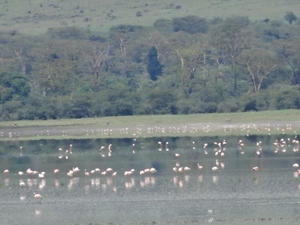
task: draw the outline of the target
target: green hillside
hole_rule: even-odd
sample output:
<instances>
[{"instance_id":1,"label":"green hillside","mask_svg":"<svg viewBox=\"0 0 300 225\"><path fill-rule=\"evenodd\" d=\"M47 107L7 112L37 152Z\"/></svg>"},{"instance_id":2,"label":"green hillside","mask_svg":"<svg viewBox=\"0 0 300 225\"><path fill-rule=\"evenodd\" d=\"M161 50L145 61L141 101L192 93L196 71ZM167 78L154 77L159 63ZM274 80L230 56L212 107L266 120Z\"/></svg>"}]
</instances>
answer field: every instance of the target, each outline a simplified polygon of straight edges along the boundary
<instances>
[{"instance_id":1,"label":"green hillside","mask_svg":"<svg viewBox=\"0 0 300 225\"><path fill-rule=\"evenodd\" d=\"M296 15L300 10L300 1L294 0L215 0L188 0L184 1L174 0L142 0L106 0L102 1L96 0L79 1L71 0L27 0L19 1L15 0L9 1L7 0L0 3L0 21L2 31L10 31L14 30L21 33L32 34L36 34L45 33L48 29L67 26L77 26L83 28L88 28L93 31L108 31L110 27L120 24L127 24L147 26L152 26L155 21L160 18L169 19L191 15L196 15L203 18L212 19L216 17L226 18L232 16L246 16L252 21L259 21L268 18L272 20L277 19L282 19L287 11L293 11Z\"/></svg>"}]
</instances>

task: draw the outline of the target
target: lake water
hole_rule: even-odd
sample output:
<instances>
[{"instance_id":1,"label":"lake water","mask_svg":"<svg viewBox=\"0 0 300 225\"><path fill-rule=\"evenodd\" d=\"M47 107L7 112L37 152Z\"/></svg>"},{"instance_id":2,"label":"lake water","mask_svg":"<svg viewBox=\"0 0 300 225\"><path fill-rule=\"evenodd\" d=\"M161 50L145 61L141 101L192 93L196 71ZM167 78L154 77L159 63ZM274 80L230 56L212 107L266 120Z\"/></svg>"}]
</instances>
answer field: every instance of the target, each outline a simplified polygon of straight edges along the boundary
<instances>
[{"instance_id":1,"label":"lake water","mask_svg":"<svg viewBox=\"0 0 300 225\"><path fill-rule=\"evenodd\" d=\"M0 153L0 166L1 172L8 168L9 173L0 174L0 224L151 224L300 224L300 174L293 164L300 163L298 144L292 142L296 137L282 136L226 137L226 146L222 145L223 139L218 137L196 138L157 138L74 140L53 141L55 140L1 142ZM33 171L45 172L44 178L25 173L29 168ZM81 170L70 178L66 174L76 166ZM140 171L153 168L157 171L140 175ZM41 203L33 196L34 192L42 195ZM276 140L285 139L277 145L273 145ZM125 176L124 172L133 170L131 175ZM114 171L100 174L111 167ZM243 145L238 146L239 139L243 140ZM19 176L18 171L23 171L25 175ZM173 172L174 167L183 172ZM54 169L59 169L60 173L54 174ZM256 145L258 141L262 141L261 147ZM211 167L217 167L219 171L213 171ZM98 167L100 172L91 173ZM25 187L20 187L20 182L24 182ZM253 171L253 167L258 167L258 171ZM89 172L89 176L85 176L85 170ZM116 170L117 176L111 176ZM203 167L200 171L197 164ZM205 142L208 146L203 148ZM183 169L188 166L190 170ZM102 145L103 150L99 151Z\"/></svg>"}]
</instances>

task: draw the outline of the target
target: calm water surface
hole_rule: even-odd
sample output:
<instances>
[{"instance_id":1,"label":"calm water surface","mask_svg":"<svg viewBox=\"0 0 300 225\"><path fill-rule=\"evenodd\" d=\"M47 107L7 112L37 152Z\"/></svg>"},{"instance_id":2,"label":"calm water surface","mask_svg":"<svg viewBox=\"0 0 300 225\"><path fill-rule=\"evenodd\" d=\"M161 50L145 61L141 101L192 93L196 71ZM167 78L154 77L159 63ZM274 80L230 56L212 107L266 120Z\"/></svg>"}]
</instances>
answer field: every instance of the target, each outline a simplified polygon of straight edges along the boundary
<instances>
[{"instance_id":1,"label":"calm water surface","mask_svg":"<svg viewBox=\"0 0 300 225\"><path fill-rule=\"evenodd\" d=\"M227 145L219 147L218 143L224 141L219 138L175 138L83 140L12 142L2 142L0 150L0 171L8 169L9 173L0 174L0 210L1 224L166 224L300 224L300 173L292 165L300 162L298 145L292 142L293 137L277 137L253 136L248 138L233 137L226 139ZM45 173L44 178L25 173L28 168ZM68 179L67 174L75 166L81 170ZM157 172L140 175L140 171L153 167ZM33 197L34 191L43 196L41 203ZM191 169L181 172L173 172L174 167L179 168L189 167ZM285 139L286 144L274 145L275 140ZM133 175L124 176L124 172L134 169ZM244 147L238 147L238 139L243 139ZM114 169L105 175L100 174L108 168ZM262 141L261 148L256 146L258 141ZM60 169L59 174L54 174L54 169ZM98 167L100 172L90 173ZM26 186L20 188L20 182L24 182ZM218 171L211 171L214 166L218 167ZM23 171L25 175L19 176L18 171ZM254 172L252 168L258 166L258 171ZM112 176L113 171L117 171L117 176ZM198 170L198 163L202 166L202 170ZM203 149L204 142L209 145ZM85 168L89 176L84 175ZM99 151L102 145L104 150Z\"/></svg>"}]
</instances>

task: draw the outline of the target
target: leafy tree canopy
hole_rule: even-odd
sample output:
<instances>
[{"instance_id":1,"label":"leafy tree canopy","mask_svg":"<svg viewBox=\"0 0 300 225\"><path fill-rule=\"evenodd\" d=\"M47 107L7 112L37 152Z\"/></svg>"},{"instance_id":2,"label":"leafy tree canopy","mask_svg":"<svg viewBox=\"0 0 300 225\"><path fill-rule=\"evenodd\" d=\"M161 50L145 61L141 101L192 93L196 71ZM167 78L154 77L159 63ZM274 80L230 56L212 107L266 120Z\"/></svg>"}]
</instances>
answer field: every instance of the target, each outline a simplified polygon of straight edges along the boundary
<instances>
[{"instance_id":1,"label":"leafy tree canopy","mask_svg":"<svg viewBox=\"0 0 300 225\"><path fill-rule=\"evenodd\" d=\"M30 91L30 85L26 77L22 74L14 73L4 72L0 74L0 102L2 102L3 103L12 99L23 99L27 97Z\"/></svg>"}]
</instances>

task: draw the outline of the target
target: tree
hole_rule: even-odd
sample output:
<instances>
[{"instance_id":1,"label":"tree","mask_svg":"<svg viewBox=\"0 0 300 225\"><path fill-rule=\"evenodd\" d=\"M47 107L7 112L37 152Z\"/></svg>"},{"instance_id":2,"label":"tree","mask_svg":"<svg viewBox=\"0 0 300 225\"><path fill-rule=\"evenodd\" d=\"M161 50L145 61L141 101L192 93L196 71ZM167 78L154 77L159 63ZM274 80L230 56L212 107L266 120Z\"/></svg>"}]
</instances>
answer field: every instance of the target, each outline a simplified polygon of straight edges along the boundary
<instances>
[{"instance_id":1,"label":"tree","mask_svg":"<svg viewBox=\"0 0 300 225\"><path fill-rule=\"evenodd\" d=\"M242 51L248 48L248 41L245 34L242 32L242 28L247 24L248 19L246 18L241 21L241 17L236 17L227 19L220 27L220 30L216 31L219 32L215 35L215 38L211 40L211 45L216 46L216 50L218 55L224 65L229 64L231 68L234 78L234 83L233 92L235 96L237 91L238 69L238 58Z\"/></svg>"},{"instance_id":2,"label":"tree","mask_svg":"<svg viewBox=\"0 0 300 225\"><path fill-rule=\"evenodd\" d=\"M185 49L185 54L181 53L178 49L175 49L175 51L179 57L180 58L181 66L181 75L183 86L183 90L186 97L188 97L191 93L191 83L192 79L194 79L197 68L202 64L205 68L206 60L206 55L204 50L199 46L195 46L190 49Z\"/></svg>"},{"instance_id":3,"label":"tree","mask_svg":"<svg viewBox=\"0 0 300 225\"><path fill-rule=\"evenodd\" d=\"M291 11L288 12L287 11L284 17L285 20L289 22L289 24L293 25L291 24L298 19L296 15L295 17L295 14Z\"/></svg>"},{"instance_id":4,"label":"tree","mask_svg":"<svg viewBox=\"0 0 300 225\"><path fill-rule=\"evenodd\" d=\"M105 67L109 52L109 44L106 48L106 46L100 47L93 46L92 51L85 53L86 52L83 53L84 57L88 64L91 70L92 76L92 89L95 91L99 90L99 88L102 83L106 77L107 73L104 71L104 67Z\"/></svg>"},{"instance_id":5,"label":"tree","mask_svg":"<svg viewBox=\"0 0 300 225\"><path fill-rule=\"evenodd\" d=\"M284 40L280 42L278 46L279 46L278 52L279 56L283 63L283 69L286 65L287 67L288 68L284 72L288 84L293 85L299 85L300 83L300 58L299 54L300 48L300 40L298 39L292 39L294 40L287 39L289 40Z\"/></svg>"},{"instance_id":6,"label":"tree","mask_svg":"<svg viewBox=\"0 0 300 225\"><path fill-rule=\"evenodd\" d=\"M119 70L121 70L121 72L125 78L129 77L130 71L131 61L130 61L128 56L127 49L131 40L137 39L138 34L143 33L144 29L140 26L124 25L118 25L120 26L112 27L110 30L110 40L112 44L111 48L117 51L121 51L117 53L114 53L119 55L119 57L114 57L116 58L116 62L120 62L123 61L122 64L123 64Z\"/></svg>"},{"instance_id":7,"label":"tree","mask_svg":"<svg viewBox=\"0 0 300 225\"><path fill-rule=\"evenodd\" d=\"M163 65L161 65L157 58L158 58L157 51L155 47L151 47L148 53L148 57L147 55L148 60L147 67L147 71L150 76L150 79L154 81L156 81L158 76L162 75L163 69Z\"/></svg>"},{"instance_id":8,"label":"tree","mask_svg":"<svg viewBox=\"0 0 300 225\"><path fill-rule=\"evenodd\" d=\"M278 64L274 58L274 55L270 52L263 49L257 49L253 48L252 50L248 51L246 51L246 53L242 58L241 62L245 67L246 71L247 71L251 78L252 83L254 92L259 92L260 89L263 81L275 68Z\"/></svg>"}]
</instances>

